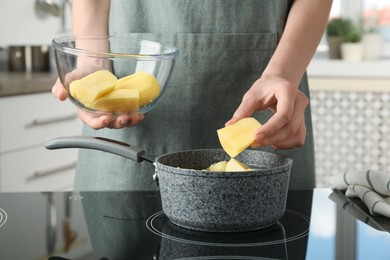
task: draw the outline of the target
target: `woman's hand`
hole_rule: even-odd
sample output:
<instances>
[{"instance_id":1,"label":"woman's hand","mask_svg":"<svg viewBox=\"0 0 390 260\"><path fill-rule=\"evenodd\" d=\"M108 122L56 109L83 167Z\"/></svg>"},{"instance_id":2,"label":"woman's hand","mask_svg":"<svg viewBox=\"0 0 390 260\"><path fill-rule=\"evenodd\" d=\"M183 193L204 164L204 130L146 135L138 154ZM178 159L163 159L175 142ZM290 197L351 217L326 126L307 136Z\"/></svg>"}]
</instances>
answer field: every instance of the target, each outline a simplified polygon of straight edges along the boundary
<instances>
[{"instance_id":1,"label":"woman's hand","mask_svg":"<svg viewBox=\"0 0 390 260\"><path fill-rule=\"evenodd\" d=\"M110 1L98 1L92 0L88 1L72 1L72 31L74 35L100 35L104 36L108 35L108 24L110 9ZM143 121L144 115L137 112L125 115L120 115L116 117L109 115L96 115L79 109L78 113L81 120L90 127L96 130L104 128L113 128L117 129L127 127L131 127L136 125ZM111 69L111 62L100 59L78 57L77 62L77 69L71 73L66 74L65 85L68 85L72 80L79 79L98 69ZM96 51L97 52L108 52L110 47L105 41L96 41L92 44L88 41L77 40L77 48ZM62 101L67 100L68 93L58 79L52 89L53 96ZM95 19L98 14L99 19Z\"/></svg>"},{"instance_id":2,"label":"woman's hand","mask_svg":"<svg viewBox=\"0 0 390 260\"><path fill-rule=\"evenodd\" d=\"M327 24L330 10L332 5L332 0L321 1L299 0L293 0L284 30L280 40L260 79L256 81L244 96L242 102L234 114L233 117L227 124L232 123L243 117L251 116L254 112L263 110L269 108L275 113L262 127L258 129L253 147L267 146L270 145L278 149L284 149L297 147L303 145L306 137L306 128L304 115L304 111L309 102L308 98L301 92L297 88L317 48ZM306 35L309 37L301 37L301 35Z\"/></svg>"},{"instance_id":3,"label":"woman's hand","mask_svg":"<svg viewBox=\"0 0 390 260\"><path fill-rule=\"evenodd\" d=\"M300 91L288 81L283 78L275 76L263 76L253 84L251 88L246 92L240 105L233 115L232 119L227 122L226 125L231 124L242 118L251 116L254 112L269 109L275 114L260 128L256 131L255 141L252 145L253 149L263 146L272 146L277 149L287 149L301 146L305 143L306 131L304 112L309 103L308 98Z\"/></svg>"},{"instance_id":4,"label":"woman's hand","mask_svg":"<svg viewBox=\"0 0 390 260\"><path fill-rule=\"evenodd\" d=\"M97 130L104 128L109 128L118 129L126 127L131 127L136 125L143 121L144 115L137 112L126 114L120 115L116 117L109 115L98 115L84 111L79 108L78 113L79 117L85 124L94 129ZM63 86L60 80L58 78L57 80L52 88L52 92L55 97L61 101L67 100L68 93ZM67 80L71 80L72 74L68 75Z\"/></svg>"}]
</instances>

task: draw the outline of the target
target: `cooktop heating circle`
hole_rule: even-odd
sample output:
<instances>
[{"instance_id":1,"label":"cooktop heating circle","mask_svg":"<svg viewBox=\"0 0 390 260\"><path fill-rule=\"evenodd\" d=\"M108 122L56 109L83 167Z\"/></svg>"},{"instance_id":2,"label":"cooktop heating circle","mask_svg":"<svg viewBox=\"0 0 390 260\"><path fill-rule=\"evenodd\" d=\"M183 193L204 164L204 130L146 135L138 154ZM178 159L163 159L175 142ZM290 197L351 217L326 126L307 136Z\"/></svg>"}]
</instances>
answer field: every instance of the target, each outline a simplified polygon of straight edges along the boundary
<instances>
[{"instance_id":1,"label":"cooktop heating circle","mask_svg":"<svg viewBox=\"0 0 390 260\"><path fill-rule=\"evenodd\" d=\"M191 232L199 234L207 234L207 232L192 231L178 227L171 223L162 211L157 212L149 217L146 222L147 229L153 233L163 238L179 242L203 246L226 247L250 247L265 246L290 242L307 236L309 231L310 219L305 215L299 212L291 210L286 210L280 222L277 223L278 227L285 235L282 237L274 237L269 240L262 241L255 238L250 241L244 242L224 241L213 238L211 242L206 239L199 239L200 236L186 236L180 237L177 235L171 235L164 231L164 225L172 227L175 229L183 230L185 232ZM288 225L284 226L283 223L283 218L287 219L291 222L296 224L294 228L290 228ZM253 235L254 230L249 232L237 233L238 234L249 234ZM300 226L298 230L294 230L296 226ZM262 238L260 234L259 238ZM213 234L217 236L218 234Z\"/></svg>"},{"instance_id":2,"label":"cooktop heating circle","mask_svg":"<svg viewBox=\"0 0 390 260\"><path fill-rule=\"evenodd\" d=\"M4 225L7 220L7 214L4 210L0 208L0 227Z\"/></svg>"}]
</instances>

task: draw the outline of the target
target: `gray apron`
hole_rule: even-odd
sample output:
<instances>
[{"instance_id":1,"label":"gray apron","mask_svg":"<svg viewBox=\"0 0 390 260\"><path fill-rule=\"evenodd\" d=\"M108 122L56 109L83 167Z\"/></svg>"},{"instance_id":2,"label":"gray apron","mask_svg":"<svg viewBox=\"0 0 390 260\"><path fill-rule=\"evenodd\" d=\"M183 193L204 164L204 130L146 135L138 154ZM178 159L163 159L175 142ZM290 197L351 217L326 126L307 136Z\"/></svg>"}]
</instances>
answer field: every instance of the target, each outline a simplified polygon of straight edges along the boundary
<instances>
[{"instance_id":1,"label":"gray apron","mask_svg":"<svg viewBox=\"0 0 390 260\"><path fill-rule=\"evenodd\" d=\"M244 94L261 75L273 53L282 34L290 4L288 0L153 0L111 0L110 33L132 33L136 37L171 44L179 48L180 52L166 92L156 107L145 115L145 120L135 127L124 129L104 129L96 131L86 127L82 130L84 135L102 136L130 143L143 148L148 153L158 155L184 150L202 148L221 148L216 131L230 118L239 105ZM155 167L148 162L137 163L118 156L97 151L80 150L74 190L148 190L159 189L152 179ZM290 181L290 189L309 189L315 186L313 137L310 108L306 108L307 135L305 146L295 149L273 151L268 148L262 149L283 154L292 157L294 161ZM270 116L269 110L254 114L263 124ZM299 87L308 96L308 83L305 75Z\"/></svg>"}]
</instances>

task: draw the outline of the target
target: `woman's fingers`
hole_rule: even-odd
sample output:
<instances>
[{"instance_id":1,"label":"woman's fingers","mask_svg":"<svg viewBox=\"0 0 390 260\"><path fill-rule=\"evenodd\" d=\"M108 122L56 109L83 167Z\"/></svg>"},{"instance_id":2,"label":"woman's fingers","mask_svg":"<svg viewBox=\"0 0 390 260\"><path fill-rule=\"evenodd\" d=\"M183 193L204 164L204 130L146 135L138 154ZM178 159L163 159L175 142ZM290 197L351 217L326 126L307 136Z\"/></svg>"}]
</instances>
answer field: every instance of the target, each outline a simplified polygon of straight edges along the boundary
<instances>
[{"instance_id":1,"label":"woman's fingers","mask_svg":"<svg viewBox=\"0 0 390 260\"><path fill-rule=\"evenodd\" d=\"M52 93L55 97L61 101L63 101L67 99L68 95L68 93L63 86L60 80L58 78L52 88Z\"/></svg>"},{"instance_id":2,"label":"woman's fingers","mask_svg":"<svg viewBox=\"0 0 390 260\"><path fill-rule=\"evenodd\" d=\"M132 114L120 115L110 122L110 123L107 127L115 129L118 129L126 127L132 127L142 122L144 118L144 115L139 113L130 113Z\"/></svg>"},{"instance_id":3,"label":"woman's fingers","mask_svg":"<svg viewBox=\"0 0 390 260\"><path fill-rule=\"evenodd\" d=\"M287 149L299 147L304 145L306 136L306 127L304 121L302 121L302 122L294 135L290 136L289 138L284 140L279 143L276 142L271 146L275 149Z\"/></svg>"},{"instance_id":4,"label":"woman's fingers","mask_svg":"<svg viewBox=\"0 0 390 260\"><path fill-rule=\"evenodd\" d=\"M264 146L271 146L275 148L276 149L286 149L298 147L304 145L306 134L306 128L305 124L304 119L303 119L294 133L286 131L282 129L276 134L275 135L265 139L263 139L259 141L255 141L252 145L253 148L258 148Z\"/></svg>"},{"instance_id":5,"label":"woman's fingers","mask_svg":"<svg viewBox=\"0 0 390 260\"><path fill-rule=\"evenodd\" d=\"M275 96L276 104L269 107L274 113L274 115L260 128L256 134L256 140L259 140L272 137L274 135L288 124L291 123L291 120L295 120L295 117L300 115L296 112L302 112L297 110L296 103L296 98L293 98L297 90L291 91L283 91L276 93L275 92Z\"/></svg>"},{"instance_id":6,"label":"woman's fingers","mask_svg":"<svg viewBox=\"0 0 390 260\"><path fill-rule=\"evenodd\" d=\"M304 113L304 111L308 104L308 100L306 96L297 90L295 101L292 108L290 107L292 113L286 110L282 110L283 114L277 107L277 110L273 117L265 124L260 128L256 134L256 139L253 145L253 147L267 146L271 145L282 149L281 147L286 148L291 148L303 145L305 140L306 132Z\"/></svg>"},{"instance_id":7,"label":"woman's fingers","mask_svg":"<svg viewBox=\"0 0 390 260\"><path fill-rule=\"evenodd\" d=\"M224 124L229 125L243 118L252 116L256 111L260 111L267 108L267 103L270 102L269 97L272 99L274 90L267 87L267 83L262 79L258 79L246 93L245 93L239 106L234 113L231 119Z\"/></svg>"},{"instance_id":8,"label":"woman's fingers","mask_svg":"<svg viewBox=\"0 0 390 260\"><path fill-rule=\"evenodd\" d=\"M58 78L53 87L52 88L52 93L55 97L61 101L63 101L68 98L68 91L67 91L62 83L59 78ZM67 86L73 81L81 78L87 75L88 75L88 71L85 68L84 70L80 69L76 69L76 70L66 74L64 78L64 84Z\"/></svg>"},{"instance_id":9,"label":"woman's fingers","mask_svg":"<svg viewBox=\"0 0 390 260\"><path fill-rule=\"evenodd\" d=\"M87 112L79 109L78 113L81 120L87 125L93 129L98 130L104 128L120 129L127 127L132 127L140 123L144 120L144 115L139 113L124 114L114 117L108 114L106 115L98 115Z\"/></svg>"},{"instance_id":10,"label":"woman's fingers","mask_svg":"<svg viewBox=\"0 0 390 260\"><path fill-rule=\"evenodd\" d=\"M83 110L79 109L78 112L79 117L83 123L84 122L87 125L93 129L98 130L106 127L111 124L112 118L110 115L97 115L87 112Z\"/></svg>"},{"instance_id":11,"label":"woman's fingers","mask_svg":"<svg viewBox=\"0 0 390 260\"><path fill-rule=\"evenodd\" d=\"M133 113L114 116L107 114L102 115L95 114L79 109L78 114L81 121L93 129L98 130L103 128L107 128L118 129L128 127L132 127L138 124L143 121L144 115L137 112ZM64 87L59 79L57 80L52 88L52 94L58 99L62 101L66 100L68 97L68 91ZM82 70L78 69L71 72L66 75L65 79L65 84L70 84L73 80L78 79L85 75L87 70Z\"/></svg>"},{"instance_id":12,"label":"woman's fingers","mask_svg":"<svg viewBox=\"0 0 390 260\"><path fill-rule=\"evenodd\" d=\"M258 101L256 98L256 94L252 91L248 91L244 96L240 105L239 106L236 110L231 119L225 123L225 126L232 124L239 120L243 118L252 116L252 114L256 111L257 107Z\"/></svg>"}]
</instances>

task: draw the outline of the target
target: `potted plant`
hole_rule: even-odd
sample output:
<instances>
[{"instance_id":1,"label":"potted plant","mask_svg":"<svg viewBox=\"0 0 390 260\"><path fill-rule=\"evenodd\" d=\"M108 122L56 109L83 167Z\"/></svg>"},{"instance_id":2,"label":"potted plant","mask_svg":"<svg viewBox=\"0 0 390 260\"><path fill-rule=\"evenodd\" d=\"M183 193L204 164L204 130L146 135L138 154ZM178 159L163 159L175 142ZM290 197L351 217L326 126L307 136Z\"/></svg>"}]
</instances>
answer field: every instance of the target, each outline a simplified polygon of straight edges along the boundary
<instances>
[{"instance_id":1,"label":"potted plant","mask_svg":"<svg viewBox=\"0 0 390 260\"><path fill-rule=\"evenodd\" d=\"M350 61L358 61L362 60L363 54L362 33L362 31L360 27L355 25L351 22L351 24L348 30L344 32L343 38L341 46L341 55L343 60Z\"/></svg>"},{"instance_id":2,"label":"potted plant","mask_svg":"<svg viewBox=\"0 0 390 260\"><path fill-rule=\"evenodd\" d=\"M348 19L342 18L334 18L329 21L329 22L326 29L326 33L329 49L329 58L332 59L341 59L341 45L345 37L345 36L352 26L352 22Z\"/></svg>"}]
</instances>

